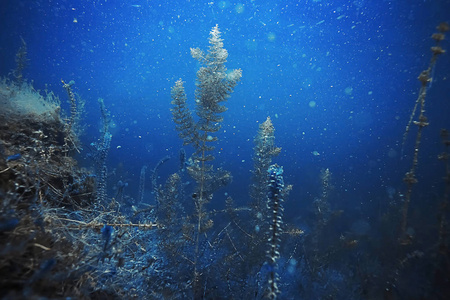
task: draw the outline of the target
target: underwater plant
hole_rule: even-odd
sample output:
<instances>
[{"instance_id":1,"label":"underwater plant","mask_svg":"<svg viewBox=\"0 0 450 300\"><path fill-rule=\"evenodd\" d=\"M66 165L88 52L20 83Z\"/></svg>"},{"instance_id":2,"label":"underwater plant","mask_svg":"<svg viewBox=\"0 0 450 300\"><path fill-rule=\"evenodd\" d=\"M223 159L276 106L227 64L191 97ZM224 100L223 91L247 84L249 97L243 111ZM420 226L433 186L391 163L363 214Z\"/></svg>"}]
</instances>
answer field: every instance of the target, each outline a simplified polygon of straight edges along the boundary
<instances>
[{"instance_id":1,"label":"underwater plant","mask_svg":"<svg viewBox=\"0 0 450 300\"><path fill-rule=\"evenodd\" d=\"M28 64L28 60L27 55L28 57L27 49L27 45L24 39L21 36L21 40L22 44L18 50L16 54L16 59L15 57L16 64L16 68L13 72L13 75L18 86L21 87L24 81L23 74L24 69L26 68Z\"/></svg>"},{"instance_id":2,"label":"underwater plant","mask_svg":"<svg viewBox=\"0 0 450 300\"><path fill-rule=\"evenodd\" d=\"M256 137L254 139L253 169L253 177L252 179L253 183L250 187L250 196L253 201L253 206L256 216L260 218L265 214L266 205L265 200L267 193L268 186L267 185L268 175L267 171L274 157L278 156L281 151L280 147L275 146L275 136L274 134L275 130L270 117L267 117L266 121L260 124Z\"/></svg>"},{"instance_id":3,"label":"underwater plant","mask_svg":"<svg viewBox=\"0 0 450 300\"><path fill-rule=\"evenodd\" d=\"M271 213L271 221L269 231L269 237L268 242L269 248L267 251L268 262L270 269L268 283L268 290L267 297L270 299L276 299L280 291L278 285L279 278L277 271L277 262L280 257L280 246L283 220L282 220L284 208L282 204L284 196L285 187L283 177L283 168L275 164L270 166L267 171L269 175L268 207Z\"/></svg>"},{"instance_id":4,"label":"underwater plant","mask_svg":"<svg viewBox=\"0 0 450 300\"><path fill-rule=\"evenodd\" d=\"M399 242L404 245L409 245L412 241L413 237L408 230L408 212L411 199L413 186L418 182L415 172L418 165L419 151L421 143L422 133L424 128L429 125L428 119L425 115L425 107L427 90L433 79L432 75L437 59L440 55L445 53L445 51L440 44L445 38L445 34L450 28L448 24L443 22L437 27L438 33L434 33L431 37L435 42L435 46L431 47L432 56L427 69L421 72L418 78L421 84L417 99L416 101L404 134L403 141L403 146L404 144L412 124L418 126L414 147L414 151L413 155L412 164L409 170L405 175L403 179L407 187L405 195L405 198L402 209L402 217ZM416 121L414 119L418 106L420 105L419 114Z\"/></svg>"},{"instance_id":5,"label":"underwater plant","mask_svg":"<svg viewBox=\"0 0 450 300\"><path fill-rule=\"evenodd\" d=\"M221 169L216 169L209 163L215 159L211 152L216 148L210 144L218 140L215 134L220 128L220 124L224 119L219 115L227 110L222 103L227 100L242 75L242 71L238 68L228 73L225 64L229 53L223 47L223 41L220 37L220 32L217 25L211 30L209 40L210 45L207 54L197 48L191 48L191 55L203 65L197 72L197 89L195 94L197 121L195 121L186 103L187 97L181 79L177 81L172 89L173 119L177 125L177 129L185 145L191 144L195 150L191 157L192 162L187 168L188 174L196 180L197 186L192 197L195 203L196 218L195 251L193 262L194 268L194 286L198 283L199 278L198 264L200 236L208 222L207 211L203 208L211 199L215 190L225 185L231 181L231 174Z\"/></svg>"},{"instance_id":6,"label":"underwater plant","mask_svg":"<svg viewBox=\"0 0 450 300\"><path fill-rule=\"evenodd\" d=\"M138 189L134 199L128 196L127 181L117 181L115 197L108 196L106 160L111 142L109 114L102 99L98 99L102 122L99 140L91 145L93 162L89 169L80 167L75 156L82 149L77 132L80 102L73 90L73 82L63 83L69 99L67 118L62 117L58 99L51 94L43 97L26 82L0 80L0 104L6 103L0 111L0 292L6 291L5 299L240 299L447 299L449 294L448 201L450 190L449 133L442 129L441 136L445 149L439 158L445 163L444 194L440 201L438 222L416 222L417 236L431 232L430 237L413 243L410 236L398 240L399 210L395 206L395 216L384 224L391 240L384 235L376 220L358 211L358 220L342 210L334 210L343 191L333 192L335 181L341 180L339 169L324 168L316 179L318 195L300 200L310 209L294 209L284 216L284 203L293 186L285 184L283 168L273 162L282 150L275 143L275 128L269 116L259 127L254 139L252 180L249 195L239 190L236 203L230 195L218 196L218 189L231 182L231 173L215 166L215 146L219 139L225 104L241 77L241 70L226 71L227 55L217 26L210 32L208 52L191 48L191 55L202 64L197 74L194 111L189 109L183 81L178 80L171 91L173 121L183 144L194 149L190 155L182 148L179 153L179 164L166 163L170 157L162 157L150 174L155 205L148 204L145 188L148 165L142 165L135 182ZM413 124L419 126L412 167L405 177L409 195L415 182L421 133L428 121L424 115L425 98L436 58L445 51L439 45L446 27L441 24L438 34L432 35L438 46L432 48L432 66L419 77L422 85L415 109L420 109L419 117L411 116L406 135ZM405 228L409 196L400 219ZM213 198L226 199L224 204L210 205ZM166 166L177 168L170 176L164 173Z\"/></svg>"}]
</instances>

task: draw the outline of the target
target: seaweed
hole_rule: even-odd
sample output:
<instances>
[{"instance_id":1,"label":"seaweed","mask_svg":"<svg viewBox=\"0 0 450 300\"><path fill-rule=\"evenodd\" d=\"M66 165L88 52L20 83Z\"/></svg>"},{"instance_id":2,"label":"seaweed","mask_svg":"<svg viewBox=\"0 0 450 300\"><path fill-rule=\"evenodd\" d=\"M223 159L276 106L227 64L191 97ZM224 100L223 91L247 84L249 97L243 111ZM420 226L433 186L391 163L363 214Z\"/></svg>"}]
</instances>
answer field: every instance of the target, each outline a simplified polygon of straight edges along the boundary
<instances>
[{"instance_id":1,"label":"seaweed","mask_svg":"<svg viewBox=\"0 0 450 300\"><path fill-rule=\"evenodd\" d=\"M189 108L183 82L179 80L172 89L172 113L175 127L188 150L180 149L177 164L165 164L170 157L163 157L152 170L151 181L155 204L150 205L144 195L147 165L143 165L135 184L139 187L134 199L130 197L124 181L117 181L115 197L108 197L107 160L111 139L108 111L100 98L101 135L93 145L91 170L80 167L75 157L82 149L79 137L80 97L72 91L73 83L64 84L69 100L68 118L63 118L58 99L53 94L41 95L27 82L1 80L0 88L0 162L0 289L6 299L64 298L91 299L243 299L281 298L330 299L445 299L449 292L448 201L450 187L448 130L440 130L444 150L438 158L444 162L443 195L438 198L438 220L433 228L433 214L419 212L408 217L408 206L414 193L422 130L427 126L424 104L436 58L445 51L440 46L446 25L442 24L432 38L436 41L430 66L419 78L421 87L415 109L421 109L417 118L413 112L404 137L414 124L418 126L412 167L405 177L408 194L402 201L393 196L391 205L379 221L364 217L354 222L337 205L334 183L340 174L325 167L317 177L318 193L310 198L309 211L296 211L294 222L283 215L283 206L293 186L284 183L284 169L272 161L282 152L275 144L275 129L270 117L261 123L254 139L252 180L248 198L240 190L236 202L227 192L225 203L209 206L217 191L231 182L231 173L215 166L215 145L219 143L225 103L241 77L241 70L227 71L225 67L227 56L217 25L211 30L208 53L192 48L191 55L202 64L197 76L194 114ZM161 167L175 169L164 181ZM409 230L408 223L415 224L417 231ZM396 229L399 225L404 234L399 237ZM194 185L189 183L188 176L193 177Z\"/></svg>"},{"instance_id":2,"label":"seaweed","mask_svg":"<svg viewBox=\"0 0 450 300\"><path fill-rule=\"evenodd\" d=\"M217 141L218 137L214 135L220 130L220 124L224 119L219 115L227 110L223 104L229 97L242 75L242 71L239 68L228 73L225 64L229 53L223 47L223 41L220 37L220 32L217 25L211 30L209 40L210 46L207 54L197 48L191 48L191 55L203 65L197 72L197 87L195 95L197 121L195 121L186 103L187 97L181 79L177 81L172 90L173 118L180 136L183 140L184 145L192 145L195 150L191 157L192 162L187 168L189 175L197 182L197 186L191 197L195 204L196 223L194 227L195 233L194 242L193 275L194 295L199 291L200 273L199 269L200 245L200 237L205 229L209 227L208 214L204 207L210 200L216 190L231 182L231 174L221 169L215 169L210 162L214 160L214 156L210 153L216 148L211 144Z\"/></svg>"}]
</instances>

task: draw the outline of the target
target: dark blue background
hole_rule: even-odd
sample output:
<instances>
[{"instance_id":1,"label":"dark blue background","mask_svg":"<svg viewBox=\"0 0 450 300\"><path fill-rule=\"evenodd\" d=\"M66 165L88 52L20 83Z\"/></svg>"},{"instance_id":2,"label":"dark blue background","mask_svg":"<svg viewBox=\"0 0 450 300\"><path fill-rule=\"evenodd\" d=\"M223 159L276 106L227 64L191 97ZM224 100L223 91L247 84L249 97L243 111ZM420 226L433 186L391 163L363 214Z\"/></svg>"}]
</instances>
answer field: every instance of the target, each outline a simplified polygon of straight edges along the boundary
<instances>
[{"instance_id":1,"label":"dark blue background","mask_svg":"<svg viewBox=\"0 0 450 300\"><path fill-rule=\"evenodd\" d=\"M129 182L128 194L136 199L141 167L146 164L151 168L166 154L174 157L161 170L161 181L178 167L177 154L181 144L171 120L170 89L178 78L184 79L189 101L193 108L196 73L200 65L190 55L190 46L207 50L209 30L218 23L228 55L228 69L242 68L243 77L228 102L222 129L219 134L215 164L233 172L234 182L216 194L217 203L228 193L239 203L247 203L251 173L253 140L260 123L270 116L276 129L276 144L284 149L275 162L285 167L285 182L295 185L286 205L289 218L300 216L320 192L320 169L331 168L335 187L331 201L333 208L342 209L355 218L373 218L378 216L378 210L389 202L387 187L400 191L405 190L402 178L411 165L415 131L411 131L405 147L405 158L400 159L402 137L420 86L416 78L429 64L433 42L430 38L440 21L449 21L450 3L445 1L156 1L81 0L77 1L3 1L0 5L0 74L6 76L15 66L14 58L23 38L27 43L30 63L24 74L39 90L46 86L59 95L67 108L66 95L60 80L75 80L75 91L86 100L86 115L84 121L88 126L82 139L86 145L98 138L101 122L97 98L103 97L112 119L112 143L108 159L110 189L119 179ZM441 150L439 128L449 127L450 86L449 82L450 56L446 53L437 62L432 87L428 92L426 107L430 125L424 131L419 160L417 194L442 194L443 164L436 159ZM82 165L90 166L86 147L80 158ZM412 206L434 205L438 203L416 203L413 199ZM448 49L448 40L442 45ZM154 201L147 192L148 201Z\"/></svg>"}]
</instances>

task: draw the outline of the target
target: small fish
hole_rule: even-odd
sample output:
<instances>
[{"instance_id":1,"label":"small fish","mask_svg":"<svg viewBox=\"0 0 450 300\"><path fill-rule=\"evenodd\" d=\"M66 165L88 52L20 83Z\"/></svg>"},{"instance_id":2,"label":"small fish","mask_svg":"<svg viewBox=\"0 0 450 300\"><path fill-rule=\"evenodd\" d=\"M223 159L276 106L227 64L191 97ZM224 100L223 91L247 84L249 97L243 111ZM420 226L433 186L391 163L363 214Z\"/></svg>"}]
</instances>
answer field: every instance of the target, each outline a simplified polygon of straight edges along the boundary
<instances>
[{"instance_id":1,"label":"small fish","mask_svg":"<svg viewBox=\"0 0 450 300\"><path fill-rule=\"evenodd\" d=\"M7 157L6 161L9 162L9 161L13 161L17 160L21 158L21 154L19 153L17 154L11 155Z\"/></svg>"},{"instance_id":2,"label":"small fish","mask_svg":"<svg viewBox=\"0 0 450 300\"><path fill-rule=\"evenodd\" d=\"M140 8L142 6L138 4L132 4L131 6L136 8Z\"/></svg>"}]
</instances>

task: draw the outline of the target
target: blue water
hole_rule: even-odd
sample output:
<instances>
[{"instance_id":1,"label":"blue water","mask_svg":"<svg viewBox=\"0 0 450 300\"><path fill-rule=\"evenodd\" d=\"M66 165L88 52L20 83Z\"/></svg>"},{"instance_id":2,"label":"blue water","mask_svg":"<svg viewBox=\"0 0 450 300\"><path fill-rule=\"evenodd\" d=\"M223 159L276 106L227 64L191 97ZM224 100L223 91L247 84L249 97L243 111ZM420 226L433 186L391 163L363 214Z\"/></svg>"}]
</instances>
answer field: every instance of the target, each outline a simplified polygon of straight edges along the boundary
<instances>
[{"instance_id":1,"label":"blue water","mask_svg":"<svg viewBox=\"0 0 450 300\"><path fill-rule=\"evenodd\" d=\"M228 54L227 69L242 68L243 76L229 99L216 146L214 165L232 172L234 182L217 192L208 208L222 207L227 194L239 205L249 204L248 187L251 183L253 141L260 123L270 116L275 127L276 145L283 149L274 161L284 167L284 182L294 186L285 203L285 222L307 228L308 219L313 213L313 201L321 192L320 170L330 168L334 187L329 203L333 210L343 210L338 234L350 231L354 221L365 219L374 230L392 199L405 192L404 175L411 167L416 128L409 133L402 156L402 138L420 87L417 76L428 67L434 42L430 37L440 22L449 21L450 1L362 1L144 1L140 0L24 1L3 1L0 5L0 75L5 76L15 68L14 56L23 39L27 42L29 65L23 74L38 89L48 88L60 96L66 111L69 107L61 81L75 80L74 91L86 100L86 111L83 122L87 127L81 139L85 146L78 156L81 165L89 167L92 163L86 154L90 143L98 139L102 125L97 99L103 98L111 119L112 142L107 160L109 196L115 195L114 185L120 180L129 184L123 192L137 199L141 166L147 165L151 168L166 155L172 157L160 170L160 184L178 168L178 151L183 146L172 123L170 89L180 77L184 82L190 105L193 109L196 73L200 65L190 54L190 48L207 49L210 29L218 23ZM433 71L433 80L426 97L426 112L430 125L424 129L417 168L418 184L414 186L411 209L416 214L425 209L436 215L444 189L445 166L436 156L444 150L439 134L440 128L450 128L450 72L450 57L448 53L440 56ZM148 204L154 202L149 181L146 192ZM443 40L443 48L450 49L448 40ZM437 223L417 225L437 228ZM187 146L186 151L191 155L192 149Z\"/></svg>"}]
</instances>

